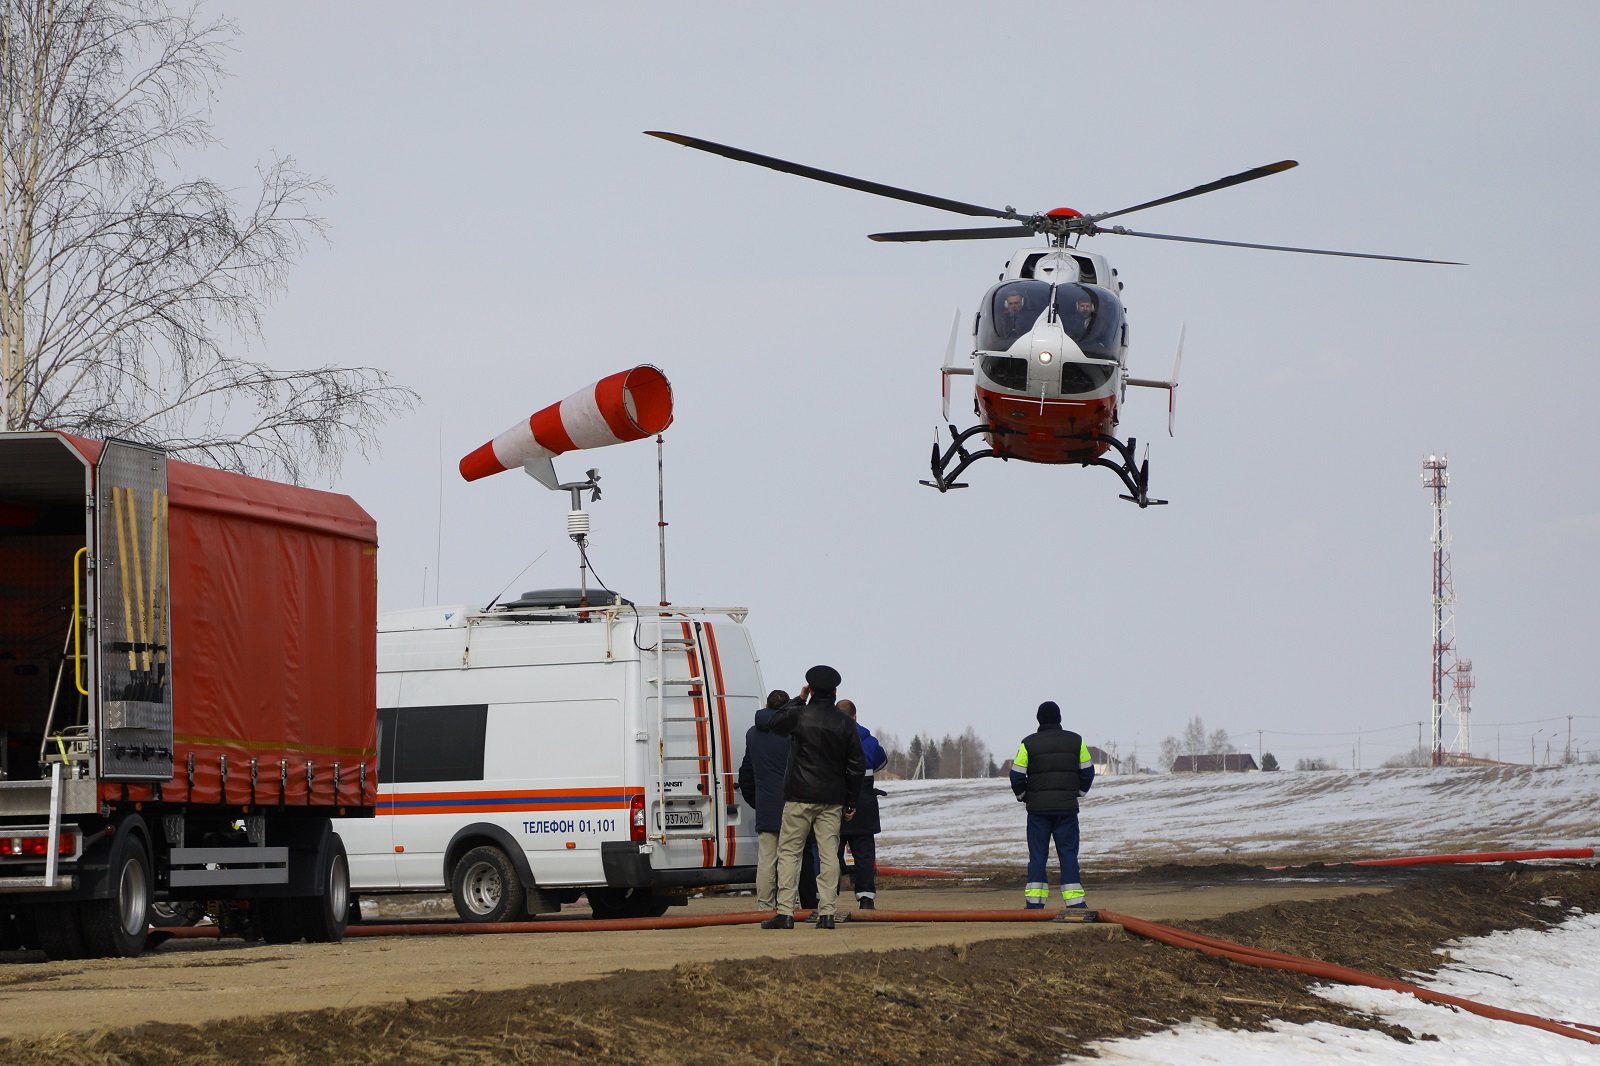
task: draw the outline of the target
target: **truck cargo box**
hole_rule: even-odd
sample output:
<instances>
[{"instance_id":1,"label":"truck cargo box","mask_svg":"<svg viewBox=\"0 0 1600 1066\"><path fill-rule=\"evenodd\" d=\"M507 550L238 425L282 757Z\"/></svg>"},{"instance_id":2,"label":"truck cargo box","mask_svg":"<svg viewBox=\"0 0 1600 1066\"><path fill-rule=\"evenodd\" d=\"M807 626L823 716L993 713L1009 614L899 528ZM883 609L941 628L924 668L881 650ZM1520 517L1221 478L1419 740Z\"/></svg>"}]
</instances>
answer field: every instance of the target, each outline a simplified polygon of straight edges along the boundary
<instances>
[{"instance_id":1,"label":"truck cargo box","mask_svg":"<svg viewBox=\"0 0 1600 1066\"><path fill-rule=\"evenodd\" d=\"M54 958L131 955L143 949L153 905L207 908L226 927L275 942L342 938L349 905L348 868L337 820L372 815L376 797L376 531L371 517L345 496L247 477L169 459L159 449L124 441L98 442L56 433L0 433L0 840L0 938L32 939Z\"/></svg>"},{"instance_id":2,"label":"truck cargo box","mask_svg":"<svg viewBox=\"0 0 1600 1066\"><path fill-rule=\"evenodd\" d=\"M0 440L0 662L0 730L7 736L6 782L42 777L35 754L50 731L99 745L88 776L73 781L76 807L99 804L144 801L215 804L371 807L375 784L376 527L372 518L349 497L252 478L165 458L156 451L56 434L12 434Z\"/></svg>"}]
</instances>

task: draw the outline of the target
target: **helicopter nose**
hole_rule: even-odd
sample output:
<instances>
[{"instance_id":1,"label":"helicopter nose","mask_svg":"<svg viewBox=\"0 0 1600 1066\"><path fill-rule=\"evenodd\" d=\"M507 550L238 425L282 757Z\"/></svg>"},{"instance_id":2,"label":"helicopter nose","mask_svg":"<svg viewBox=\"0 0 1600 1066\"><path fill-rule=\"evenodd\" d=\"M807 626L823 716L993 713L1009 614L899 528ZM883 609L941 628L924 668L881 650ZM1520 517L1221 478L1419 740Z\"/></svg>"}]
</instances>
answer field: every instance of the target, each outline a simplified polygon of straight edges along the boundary
<instances>
[{"instance_id":1,"label":"helicopter nose","mask_svg":"<svg viewBox=\"0 0 1600 1066\"><path fill-rule=\"evenodd\" d=\"M1077 345L1058 324L1041 323L1033 332L1030 346L1031 366L1036 369L1052 368L1065 360L1081 358L1082 354Z\"/></svg>"}]
</instances>

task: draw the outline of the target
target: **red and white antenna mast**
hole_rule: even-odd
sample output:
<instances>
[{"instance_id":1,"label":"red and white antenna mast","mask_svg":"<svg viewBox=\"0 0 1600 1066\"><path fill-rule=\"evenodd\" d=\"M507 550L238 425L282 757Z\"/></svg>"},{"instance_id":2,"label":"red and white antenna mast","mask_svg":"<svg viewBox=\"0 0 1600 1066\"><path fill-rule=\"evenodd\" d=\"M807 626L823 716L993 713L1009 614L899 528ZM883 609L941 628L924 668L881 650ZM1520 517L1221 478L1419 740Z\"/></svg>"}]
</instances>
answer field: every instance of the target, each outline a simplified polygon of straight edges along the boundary
<instances>
[{"instance_id":1,"label":"red and white antenna mast","mask_svg":"<svg viewBox=\"0 0 1600 1066\"><path fill-rule=\"evenodd\" d=\"M1456 738L1451 750L1452 755L1471 756L1471 693L1476 684L1472 676L1472 663L1470 659L1457 658L1453 668L1456 732Z\"/></svg>"},{"instance_id":2,"label":"red and white antenna mast","mask_svg":"<svg viewBox=\"0 0 1600 1066\"><path fill-rule=\"evenodd\" d=\"M1453 667L1455 630L1453 582L1449 552L1450 542L1447 519L1448 458L1444 455L1430 455L1423 465L1423 485L1433 494L1432 573L1432 605L1433 627L1432 656L1432 701L1431 766L1443 765L1443 720L1446 705L1450 697L1446 689L1446 680Z\"/></svg>"}]
</instances>

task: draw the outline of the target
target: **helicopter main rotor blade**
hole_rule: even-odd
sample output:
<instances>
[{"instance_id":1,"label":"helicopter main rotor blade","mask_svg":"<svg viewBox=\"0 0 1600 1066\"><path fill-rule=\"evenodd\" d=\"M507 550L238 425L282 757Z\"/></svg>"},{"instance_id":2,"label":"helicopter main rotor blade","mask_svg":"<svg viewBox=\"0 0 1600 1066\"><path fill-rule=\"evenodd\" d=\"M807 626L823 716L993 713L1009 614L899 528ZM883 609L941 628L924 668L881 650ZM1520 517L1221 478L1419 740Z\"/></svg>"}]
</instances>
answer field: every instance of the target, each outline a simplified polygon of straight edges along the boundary
<instances>
[{"instance_id":1,"label":"helicopter main rotor blade","mask_svg":"<svg viewBox=\"0 0 1600 1066\"><path fill-rule=\"evenodd\" d=\"M967 215L1020 220L1026 218L1010 209L1004 210L975 205L915 192L819 169L680 134L658 131L644 131L647 135L728 158L867 193Z\"/></svg>"},{"instance_id":2,"label":"helicopter main rotor blade","mask_svg":"<svg viewBox=\"0 0 1600 1066\"><path fill-rule=\"evenodd\" d=\"M952 240L967 240L1001 238L1022 238L1034 236L1037 232L1031 225L939 230L905 231L870 234L868 239L881 242L918 242Z\"/></svg>"},{"instance_id":3,"label":"helicopter main rotor blade","mask_svg":"<svg viewBox=\"0 0 1600 1066\"><path fill-rule=\"evenodd\" d=\"M1298 165L1296 160L1283 160L1236 174L1175 194L1115 211L1088 215L1085 221L1092 223L1227 188L1288 170Z\"/></svg>"},{"instance_id":4,"label":"helicopter main rotor blade","mask_svg":"<svg viewBox=\"0 0 1600 1066\"><path fill-rule=\"evenodd\" d=\"M1467 265L1461 262L1340 251L1217 240L1129 230L1119 225L1099 231L1104 233L1201 244L1324 255L1440 265Z\"/></svg>"}]
</instances>

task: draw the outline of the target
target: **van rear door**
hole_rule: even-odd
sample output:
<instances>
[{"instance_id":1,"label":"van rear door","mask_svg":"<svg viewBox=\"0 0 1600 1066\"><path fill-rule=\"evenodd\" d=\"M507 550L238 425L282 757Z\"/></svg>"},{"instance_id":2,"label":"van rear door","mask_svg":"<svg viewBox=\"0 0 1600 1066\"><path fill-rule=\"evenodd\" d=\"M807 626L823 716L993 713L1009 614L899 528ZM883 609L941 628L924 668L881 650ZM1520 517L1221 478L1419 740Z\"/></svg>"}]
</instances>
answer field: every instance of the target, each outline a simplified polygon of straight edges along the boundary
<instances>
[{"instance_id":1,"label":"van rear door","mask_svg":"<svg viewBox=\"0 0 1600 1066\"><path fill-rule=\"evenodd\" d=\"M732 865L729 806L737 819L733 756L727 702L707 625L697 620L678 618L661 625L664 653L656 656L661 676L647 678L646 716L658 736L655 786L646 797L648 838L665 850L665 860L652 863L658 868L708 868Z\"/></svg>"}]
</instances>

